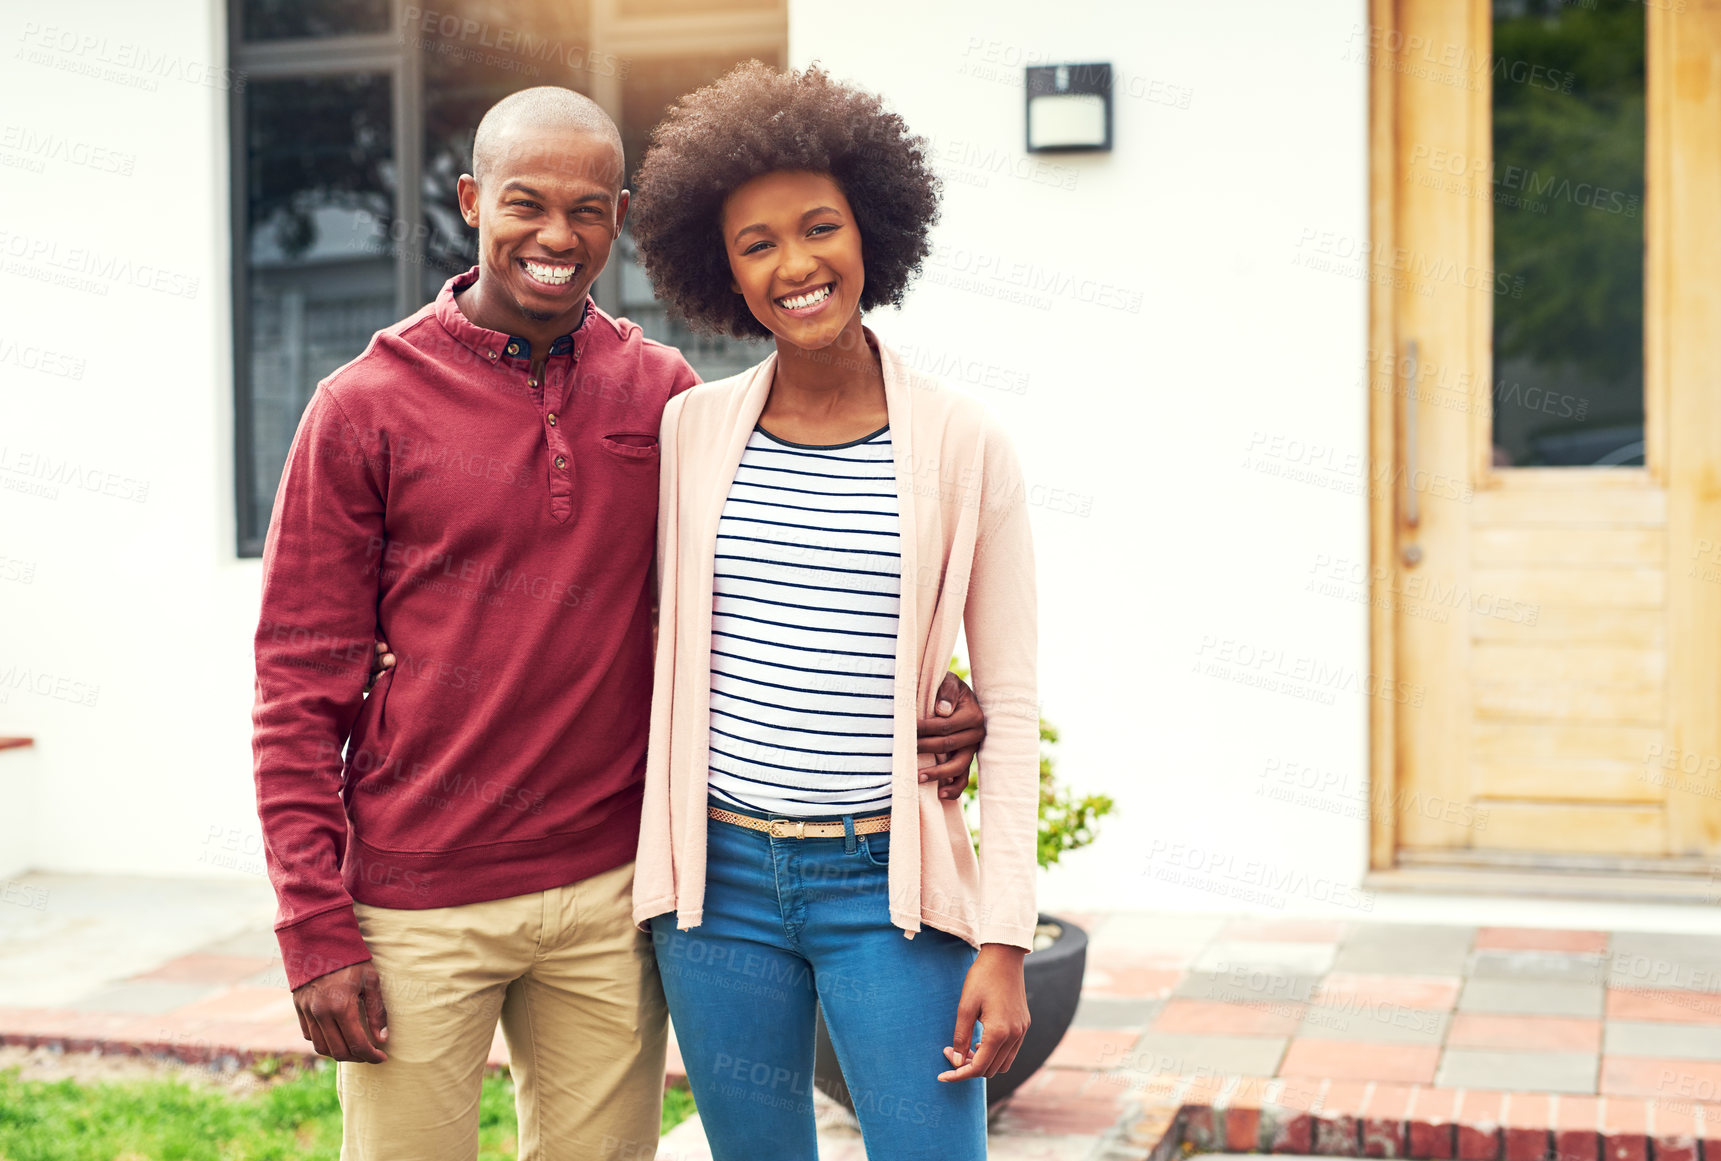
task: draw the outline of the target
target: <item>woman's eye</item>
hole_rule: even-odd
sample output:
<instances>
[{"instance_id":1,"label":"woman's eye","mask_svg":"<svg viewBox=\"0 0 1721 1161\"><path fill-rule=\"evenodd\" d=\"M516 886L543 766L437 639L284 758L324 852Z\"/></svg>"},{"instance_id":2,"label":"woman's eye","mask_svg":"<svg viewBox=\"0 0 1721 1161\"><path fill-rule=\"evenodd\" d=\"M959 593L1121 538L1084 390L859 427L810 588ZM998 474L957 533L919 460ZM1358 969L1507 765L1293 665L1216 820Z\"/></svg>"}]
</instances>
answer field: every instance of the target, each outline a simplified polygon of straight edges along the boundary
<instances>
[{"instance_id":1,"label":"woman's eye","mask_svg":"<svg viewBox=\"0 0 1721 1161\"><path fill-rule=\"evenodd\" d=\"M820 224L809 230L809 236L816 236L836 230L838 227L833 224Z\"/></svg>"},{"instance_id":2,"label":"woman's eye","mask_svg":"<svg viewBox=\"0 0 1721 1161\"><path fill-rule=\"evenodd\" d=\"M743 255L751 254L769 245L769 243L764 241L757 241L742 251Z\"/></svg>"}]
</instances>

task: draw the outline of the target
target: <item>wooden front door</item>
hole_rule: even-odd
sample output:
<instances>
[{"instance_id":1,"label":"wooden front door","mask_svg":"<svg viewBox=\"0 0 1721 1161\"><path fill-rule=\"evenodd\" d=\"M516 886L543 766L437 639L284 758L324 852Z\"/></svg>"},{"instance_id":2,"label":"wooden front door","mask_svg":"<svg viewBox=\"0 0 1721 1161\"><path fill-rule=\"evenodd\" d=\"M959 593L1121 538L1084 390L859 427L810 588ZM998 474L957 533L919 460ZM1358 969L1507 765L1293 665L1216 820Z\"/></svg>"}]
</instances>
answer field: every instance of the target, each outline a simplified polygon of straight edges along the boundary
<instances>
[{"instance_id":1,"label":"wooden front door","mask_svg":"<svg viewBox=\"0 0 1721 1161\"><path fill-rule=\"evenodd\" d=\"M1721 0L1561 3L1554 0L1374 0L1368 42L1372 103L1371 454L1394 467L1371 502L1375 673L1411 696L1373 706L1372 864L1377 868L1527 867L1544 871L1703 873L1721 849L1721 144Z\"/></svg>"}]
</instances>

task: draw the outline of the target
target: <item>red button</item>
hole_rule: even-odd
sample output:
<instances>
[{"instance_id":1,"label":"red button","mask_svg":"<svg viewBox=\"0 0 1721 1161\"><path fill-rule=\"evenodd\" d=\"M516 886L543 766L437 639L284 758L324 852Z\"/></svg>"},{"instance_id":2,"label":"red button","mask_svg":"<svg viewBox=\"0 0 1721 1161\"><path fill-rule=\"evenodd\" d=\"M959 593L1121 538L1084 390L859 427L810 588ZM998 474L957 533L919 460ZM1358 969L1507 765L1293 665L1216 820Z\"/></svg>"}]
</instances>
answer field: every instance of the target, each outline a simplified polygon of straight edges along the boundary
<instances>
[{"instance_id":1,"label":"red button","mask_svg":"<svg viewBox=\"0 0 1721 1161\"><path fill-rule=\"evenodd\" d=\"M554 460L555 467L560 470L565 470L566 464L566 457L559 455Z\"/></svg>"}]
</instances>

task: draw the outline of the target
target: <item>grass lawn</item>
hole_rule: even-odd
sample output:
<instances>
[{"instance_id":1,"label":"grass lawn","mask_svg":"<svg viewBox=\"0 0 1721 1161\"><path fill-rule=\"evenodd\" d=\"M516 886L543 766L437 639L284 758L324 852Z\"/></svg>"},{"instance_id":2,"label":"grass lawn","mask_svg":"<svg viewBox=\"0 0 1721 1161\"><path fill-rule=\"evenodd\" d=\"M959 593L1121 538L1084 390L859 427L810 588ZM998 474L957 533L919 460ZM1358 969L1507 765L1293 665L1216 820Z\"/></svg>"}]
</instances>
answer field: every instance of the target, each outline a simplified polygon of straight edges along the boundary
<instances>
[{"instance_id":1,"label":"grass lawn","mask_svg":"<svg viewBox=\"0 0 1721 1161\"><path fill-rule=\"evenodd\" d=\"M332 1068L299 1073L249 1096L233 1096L216 1089L189 1086L178 1080L150 1080L89 1084L22 1080L16 1070L0 1073L0 1161L291 1161L339 1158L340 1116ZM515 1158L516 1126L513 1082L505 1075L486 1076L481 1099L479 1157L484 1161L503 1161ZM664 1132L693 1113L692 1095L680 1087L665 1094Z\"/></svg>"}]
</instances>

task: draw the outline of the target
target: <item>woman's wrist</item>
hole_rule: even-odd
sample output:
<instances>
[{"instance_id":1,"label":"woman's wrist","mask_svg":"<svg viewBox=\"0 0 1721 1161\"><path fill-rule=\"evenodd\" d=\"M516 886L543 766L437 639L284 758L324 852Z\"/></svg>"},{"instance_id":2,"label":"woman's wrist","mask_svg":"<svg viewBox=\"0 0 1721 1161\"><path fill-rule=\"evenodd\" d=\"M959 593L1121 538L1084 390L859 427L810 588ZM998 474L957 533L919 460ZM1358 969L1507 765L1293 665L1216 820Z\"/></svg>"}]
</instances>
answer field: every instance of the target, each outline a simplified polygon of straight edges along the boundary
<instances>
[{"instance_id":1,"label":"woman's wrist","mask_svg":"<svg viewBox=\"0 0 1721 1161\"><path fill-rule=\"evenodd\" d=\"M987 943L980 946L980 954L990 958L1003 959L1007 957L1018 963L1022 961L1027 953L1025 949L1012 945L1000 943Z\"/></svg>"}]
</instances>

